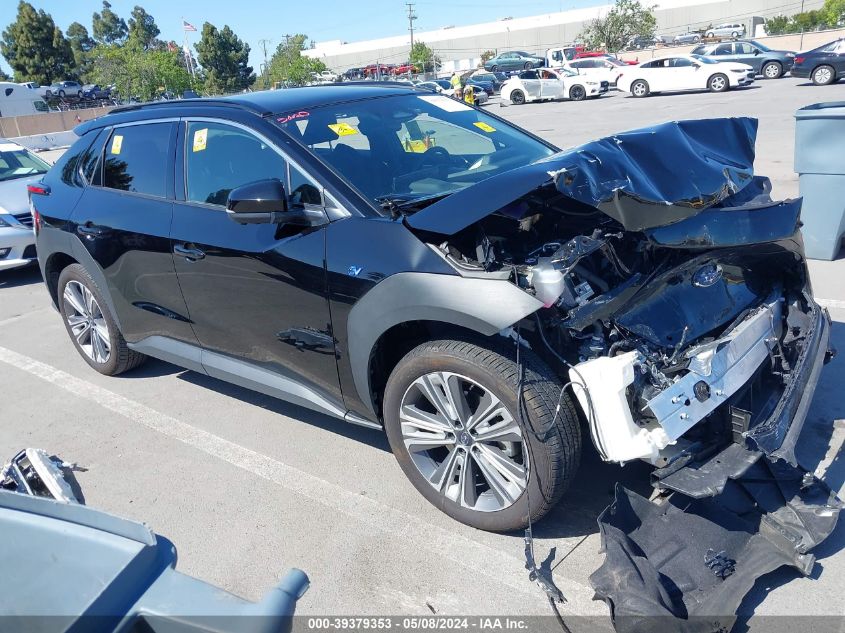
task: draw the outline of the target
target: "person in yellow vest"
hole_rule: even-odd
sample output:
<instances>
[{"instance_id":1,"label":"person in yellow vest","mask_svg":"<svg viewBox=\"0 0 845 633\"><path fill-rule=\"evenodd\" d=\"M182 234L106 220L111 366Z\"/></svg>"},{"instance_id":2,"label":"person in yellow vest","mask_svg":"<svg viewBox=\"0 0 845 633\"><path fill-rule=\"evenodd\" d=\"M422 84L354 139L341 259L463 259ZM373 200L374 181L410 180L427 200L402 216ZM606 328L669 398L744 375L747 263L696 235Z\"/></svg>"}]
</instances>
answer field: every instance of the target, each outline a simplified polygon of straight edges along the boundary
<instances>
[{"instance_id":1,"label":"person in yellow vest","mask_svg":"<svg viewBox=\"0 0 845 633\"><path fill-rule=\"evenodd\" d=\"M464 86L463 91L463 101L470 105L475 105L475 95L474 90L470 84Z\"/></svg>"},{"instance_id":2,"label":"person in yellow vest","mask_svg":"<svg viewBox=\"0 0 845 633\"><path fill-rule=\"evenodd\" d=\"M450 84L452 88L453 92L453 96L457 99L462 99L462 86L461 77L457 70L453 74L450 80Z\"/></svg>"}]
</instances>

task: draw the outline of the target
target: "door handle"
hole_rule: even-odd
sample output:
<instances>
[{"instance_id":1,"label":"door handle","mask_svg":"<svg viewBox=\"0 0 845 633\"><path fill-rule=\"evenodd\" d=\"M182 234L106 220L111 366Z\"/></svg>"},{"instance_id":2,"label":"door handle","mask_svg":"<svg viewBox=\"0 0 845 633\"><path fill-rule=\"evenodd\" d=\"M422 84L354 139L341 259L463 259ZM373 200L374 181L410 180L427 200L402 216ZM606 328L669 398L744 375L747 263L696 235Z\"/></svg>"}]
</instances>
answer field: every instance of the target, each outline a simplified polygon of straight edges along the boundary
<instances>
[{"instance_id":1,"label":"door handle","mask_svg":"<svg viewBox=\"0 0 845 633\"><path fill-rule=\"evenodd\" d=\"M173 248L174 254L185 257L187 261L197 261L203 259L205 256L205 252L197 248L184 244L176 244Z\"/></svg>"},{"instance_id":2,"label":"door handle","mask_svg":"<svg viewBox=\"0 0 845 633\"><path fill-rule=\"evenodd\" d=\"M104 237L111 233L111 228L94 224L90 220L77 227L77 233L84 236L93 238Z\"/></svg>"}]
</instances>

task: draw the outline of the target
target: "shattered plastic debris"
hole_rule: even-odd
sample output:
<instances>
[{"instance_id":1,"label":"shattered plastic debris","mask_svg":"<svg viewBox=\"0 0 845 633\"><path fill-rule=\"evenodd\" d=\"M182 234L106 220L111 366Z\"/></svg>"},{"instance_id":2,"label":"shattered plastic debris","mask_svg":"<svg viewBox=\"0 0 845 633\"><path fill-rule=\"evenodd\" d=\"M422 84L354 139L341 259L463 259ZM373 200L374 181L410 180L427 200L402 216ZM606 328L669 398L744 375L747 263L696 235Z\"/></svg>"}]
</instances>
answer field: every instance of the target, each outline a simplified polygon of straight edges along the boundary
<instances>
[{"instance_id":1,"label":"shattered plastic debris","mask_svg":"<svg viewBox=\"0 0 845 633\"><path fill-rule=\"evenodd\" d=\"M75 466L47 453L42 449L27 448L16 454L0 471L0 489L36 496L51 498L64 503L82 503L81 493L74 491L72 472Z\"/></svg>"},{"instance_id":2,"label":"shattered plastic debris","mask_svg":"<svg viewBox=\"0 0 845 633\"><path fill-rule=\"evenodd\" d=\"M718 497L695 499L676 492L659 506L617 485L615 501L598 517L605 562L589 579L598 596L608 602L616 630L621 633L730 631L736 618L736 610L756 579L782 566L789 565L809 576L816 558L809 552L832 533L843 504L823 482L786 462L760 458L737 479L728 480Z\"/></svg>"}]
</instances>

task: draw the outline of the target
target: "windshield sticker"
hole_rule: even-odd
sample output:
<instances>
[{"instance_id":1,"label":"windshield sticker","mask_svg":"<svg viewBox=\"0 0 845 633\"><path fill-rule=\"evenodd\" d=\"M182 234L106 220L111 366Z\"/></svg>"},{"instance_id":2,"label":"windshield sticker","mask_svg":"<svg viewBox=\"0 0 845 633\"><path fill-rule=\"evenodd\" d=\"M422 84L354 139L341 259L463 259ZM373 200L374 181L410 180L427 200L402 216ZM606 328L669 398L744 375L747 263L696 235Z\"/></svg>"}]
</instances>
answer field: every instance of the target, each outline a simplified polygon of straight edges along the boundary
<instances>
[{"instance_id":1,"label":"windshield sticker","mask_svg":"<svg viewBox=\"0 0 845 633\"><path fill-rule=\"evenodd\" d=\"M478 122L472 124L477 127L483 131L489 133L495 132L496 130L495 128L484 122Z\"/></svg>"},{"instance_id":2,"label":"windshield sticker","mask_svg":"<svg viewBox=\"0 0 845 633\"><path fill-rule=\"evenodd\" d=\"M205 150L207 145L207 140L208 128L205 128L194 131L193 142L192 148L193 152L197 152Z\"/></svg>"},{"instance_id":3,"label":"windshield sticker","mask_svg":"<svg viewBox=\"0 0 845 633\"><path fill-rule=\"evenodd\" d=\"M455 112L470 111L473 109L464 103L448 97L440 95L433 95L429 96L420 96L418 98L447 112Z\"/></svg>"},{"instance_id":4,"label":"windshield sticker","mask_svg":"<svg viewBox=\"0 0 845 633\"><path fill-rule=\"evenodd\" d=\"M358 131L353 127L346 123L338 123L334 124L329 124L328 127L333 131L340 137L353 135L358 134Z\"/></svg>"},{"instance_id":5,"label":"windshield sticker","mask_svg":"<svg viewBox=\"0 0 845 633\"><path fill-rule=\"evenodd\" d=\"M309 117L310 113L306 111L300 111L298 112L281 116L277 118L277 122L284 124L293 121L297 119L301 119Z\"/></svg>"},{"instance_id":6,"label":"windshield sticker","mask_svg":"<svg viewBox=\"0 0 845 633\"><path fill-rule=\"evenodd\" d=\"M122 145L123 135L115 135L113 138L110 152L115 155L119 155L121 151Z\"/></svg>"}]
</instances>

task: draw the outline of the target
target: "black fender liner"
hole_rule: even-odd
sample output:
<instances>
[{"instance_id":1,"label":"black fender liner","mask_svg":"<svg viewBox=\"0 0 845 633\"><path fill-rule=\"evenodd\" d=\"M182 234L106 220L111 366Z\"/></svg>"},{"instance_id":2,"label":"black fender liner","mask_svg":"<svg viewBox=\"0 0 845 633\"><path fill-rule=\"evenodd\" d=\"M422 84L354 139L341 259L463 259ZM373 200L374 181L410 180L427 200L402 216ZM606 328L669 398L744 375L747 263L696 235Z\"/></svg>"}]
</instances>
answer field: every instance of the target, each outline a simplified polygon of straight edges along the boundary
<instances>
[{"instance_id":1,"label":"black fender liner","mask_svg":"<svg viewBox=\"0 0 845 633\"><path fill-rule=\"evenodd\" d=\"M356 303L348 316L348 354L357 393L372 413L376 414L370 387L370 359L378 339L393 326L412 321L432 321L452 324L466 328L485 336L492 336L544 306L540 301L506 280L412 272L396 273L377 284Z\"/></svg>"}]
</instances>

